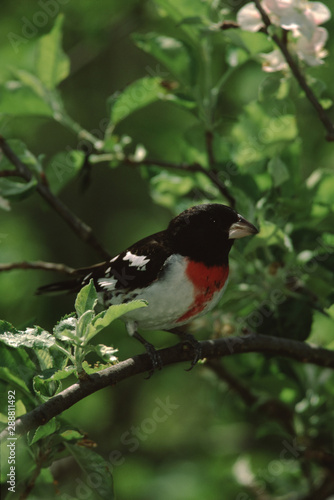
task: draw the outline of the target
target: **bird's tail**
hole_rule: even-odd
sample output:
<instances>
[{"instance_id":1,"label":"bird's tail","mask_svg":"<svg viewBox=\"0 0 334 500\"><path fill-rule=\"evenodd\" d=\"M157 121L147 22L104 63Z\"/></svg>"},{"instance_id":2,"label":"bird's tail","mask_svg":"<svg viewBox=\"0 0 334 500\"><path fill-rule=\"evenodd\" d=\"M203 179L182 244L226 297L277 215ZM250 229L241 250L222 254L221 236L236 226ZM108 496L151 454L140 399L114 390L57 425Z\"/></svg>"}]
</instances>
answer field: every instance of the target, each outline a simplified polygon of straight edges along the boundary
<instances>
[{"instance_id":1,"label":"bird's tail","mask_svg":"<svg viewBox=\"0 0 334 500\"><path fill-rule=\"evenodd\" d=\"M79 279L71 279L73 280L62 281L45 285L40 287L35 291L36 295L39 295L47 293L57 292L78 293L81 287L81 280Z\"/></svg>"}]
</instances>

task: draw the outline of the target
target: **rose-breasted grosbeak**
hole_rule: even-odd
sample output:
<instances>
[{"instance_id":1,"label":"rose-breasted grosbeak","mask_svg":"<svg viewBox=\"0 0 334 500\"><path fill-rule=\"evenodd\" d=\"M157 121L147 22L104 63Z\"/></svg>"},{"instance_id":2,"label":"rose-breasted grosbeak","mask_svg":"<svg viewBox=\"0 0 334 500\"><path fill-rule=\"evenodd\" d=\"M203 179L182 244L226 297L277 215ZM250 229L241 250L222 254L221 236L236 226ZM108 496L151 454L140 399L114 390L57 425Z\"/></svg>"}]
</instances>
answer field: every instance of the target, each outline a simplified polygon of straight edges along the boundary
<instances>
[{"instance_id":1,"label":"rose-breasted grosbeak","mask_svg":"<svg viewBox=\"0 0 334 500\"><path fill-rule=\"evenodd\" d=\"M144 238L110 260L91 267L76 270L74 280L41 287L38 292L63 290L78 291L92 279L98 292L100 303L106 308L111 305L125 303L135 299L147 300L148 306L129 312L123 316L128 333L144 344L151 357L154 366L159 364L154 348L138 333L137 328L148 330L167 330L180 335L182 340L190 342L195 349L196 355L193 364L197 361L200 355L197 340L178 329L198 316L205 314L215 306L222 296L226 287L229 272L228 255L235 239L255 234L259 231L234 210L222 204L202 204L184 211L173 219L165 230Z\"/></svg>"}]
</instances>

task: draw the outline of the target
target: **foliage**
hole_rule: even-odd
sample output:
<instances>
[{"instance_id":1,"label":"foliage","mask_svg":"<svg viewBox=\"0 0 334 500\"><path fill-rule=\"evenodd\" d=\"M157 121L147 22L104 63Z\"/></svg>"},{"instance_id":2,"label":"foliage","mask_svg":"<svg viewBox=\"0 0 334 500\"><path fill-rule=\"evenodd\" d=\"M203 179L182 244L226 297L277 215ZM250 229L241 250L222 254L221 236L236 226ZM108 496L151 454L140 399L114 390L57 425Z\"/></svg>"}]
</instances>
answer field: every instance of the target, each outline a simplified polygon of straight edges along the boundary
<instances>
[{"instance_id":1,"label":"foliage","mask_svg":"<svg viewBox=\"0 0 334 500\"><path fill-rule=\"evenodd\" d=\"M9 322L0 321L0 335L2 363L1 377L3 389L7 382L13 387L14 394L22 393L20 399L16 399L15 404L21 415L60 392L64 381L75 374L79 379L117 362L115 355L117 349L101 344L94 345L90 342L97 334L122 314L145 305L141 300L113 306L97 314L93 311L97 303L97 294L92 281L82 288L75 301L76 314L68 315L57 323L53 331L53 335L39 327L27 328L23 331L18 331ZM86 474L99 474L102 485L95 487L100 498L113 498L113 486L108 465L101 457L92 451L82 438L85 437L77 430L68 428L61 418L53 418L47 423L28 433L27 437L30 453L30 463L25 468L27 475L20 480L25 481L34 471L49 467L52 462L66 455L72 455ZM85 359L87 354L93 351L103 360L91 367ZM6 481L10 463L2 469L2 482ZM1 422L7 422L6 406L0 416ZM45 476L44 481L49 484L51 476Z\"/></svg>"},{"instance_id":2,"label":"foliage","mask_svg":"<svg viewBox=\"0 0 334 500\"><path fill-rule=\"evenodd\" d=\"M32 178L26 182L5 155L0 156L0 208L5 216L0 241L3 246L20 206L31 208L31 220L36 220L37 186L47 184L54 196L61 196L74 208L86 194L75 195L74 186L101 174L101 180L95 198L77 205L108 240L111 217L120 219L112 237L130 245L123 238L127 209L118 218L116 211L127 188L135 212L141 201L140 189L149 191L154 203L168 211L168 217L189 206L205 202L226 203L225 189L236 202L236 209L260 228L258 236L234 246L231 257L231 281L221 307L194 324L192 330L206 337L255 332L313 342L326 348L333 348L334 211L333 146L325 143L322 125L285 62L281 72L263 74L259 61L277 49L269 33L244 31L227 24L237 13L208 0L154 0L139 7L146 28L131 34L132 66L142 56L146 73L129 75L114 89L101 78L94 78L95 103L102 88L107 102L107 118L96 127L90 121L91 106L74 105L76 92L83 92L84 84L70 72L70 54L63 49L62 34L76 36L66 19L84 17L84 34L93 46L102 43L88 4L81 10L70 4L33 38L10 36L12 63L0 73L0 126L14 154L31 170ZM213 372L203 367L184 380L179 367L155 377L148 390L134 382L128 400L121 387L112 408L96 399L101 415L101 435L92 424L94 404L87 408L85 424L97 438L99 453L90 448L95 445L74 422L81 419L80 411L51 420L20 440L16 469L21 472L17 486L34 498L57 497L50 465L71 455L84 472L84 477L74 470L77 481L59 485L62 497L113 498L112 471L125 498L170 498L220 498L223 487L225 498L252 499L268 497L287 499L304 498L324 480L332 456L333 378L332 371L253 354L224 360L226 369L241 380L247 380L247 389L256 397L252 405L229 392L227 379L219 382ZM20 309L16 290L24 291L22 302L28 304L35 282L20 274L18 281L3 281L3 300L13 303L17 328L6 319L0 323L1 393L16 390L16 416L22 415L53 396L86 370L88 374L116 362L115 349L106 344L95 344L95 336L116 319L129 310L146 304L134 302L95 313L97 295L92 283L83 288L75 301L75 311L58 322L52 333L31 324L37 309ZM326 86L333 81L330 65L308 68L301 59L298 63L308 84L325 110L333 106ZM72 242L47 213L46 234L54 227L55 260L61 260L58 239L74 263L84 254ZM10 244L25 249L20 259L39 258L21 221ZM182 408L165 415L168 428L157 417L160 406L150 393L166 394ZM106 179L115 179L123 175L123 190L105 191ZM295 435L288 431L278 407L290 412ZM127 15L127 7L114 0L109 12ZM7 400L2 401L0 420L6 424ZM48 141L53 134L61 138L53 149ZM99 204L105 199L111 215L107 217ZM50 256L47 239L40 254ZM144 223L145 209L139 223L149 231L151 226ZM83 116L87 130L73 116ZM7 470L3 468L1 478L5 486ZM281 35L279 22L273 30Z\"/></svg>"}]
</instances>

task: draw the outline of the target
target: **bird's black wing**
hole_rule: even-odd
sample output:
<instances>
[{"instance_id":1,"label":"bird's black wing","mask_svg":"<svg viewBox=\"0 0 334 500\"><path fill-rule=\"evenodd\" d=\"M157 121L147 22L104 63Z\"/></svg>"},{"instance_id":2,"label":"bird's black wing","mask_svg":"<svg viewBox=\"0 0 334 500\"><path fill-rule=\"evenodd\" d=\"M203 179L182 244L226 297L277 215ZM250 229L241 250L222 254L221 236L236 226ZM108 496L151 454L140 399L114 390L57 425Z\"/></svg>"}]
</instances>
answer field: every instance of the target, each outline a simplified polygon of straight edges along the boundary
<instances>
[{"instance_id":1,"label":"bird's black wing","mask_svg":"<svg viewBox=\"0 0 334 500\"><path fill-rule=\"evenodd\" d=\"M59 291L77 292L93 279L97 291L102 291L125 290L130 292L135 289L147 287L151 283L156 280L166 260L172 253L165 235L165 230L147 237L139 241L112 259L111 260L88 267L77 269L73 274L73 279L52 284L40 287L37 291L38 294Z\"/></svg>"}]
</instances>

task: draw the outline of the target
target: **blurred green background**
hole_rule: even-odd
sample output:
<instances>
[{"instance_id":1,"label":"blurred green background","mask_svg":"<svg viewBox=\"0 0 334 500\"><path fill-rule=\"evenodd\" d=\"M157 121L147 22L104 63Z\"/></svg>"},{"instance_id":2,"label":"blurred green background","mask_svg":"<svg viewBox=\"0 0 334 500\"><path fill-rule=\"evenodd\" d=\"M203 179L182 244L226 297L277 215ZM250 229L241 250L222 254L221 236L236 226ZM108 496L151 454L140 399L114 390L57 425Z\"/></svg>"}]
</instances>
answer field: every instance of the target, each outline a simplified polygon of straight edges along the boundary
<instances>
[{"instance_id":1,"label":"blurred green background","mask_svg":"<svg viewBox=\"0 0 334 500\"><path fill-rule=\"evenodd\" d=\"M249 409L228 386L203 365L188 373L181 364L157 372L148 382L139 376L90 396L64 413L63 418L88 434L88 438L97 443L96 451L112 463L117 498L139 500L195 500L200 498L245 500L270 498L261 489L279 499L297 499L307 489L307 475L303 475L288 434L274 421L269 421L254 408ZM168 70L136 46L132 38L132 33L165 32L176 37L181 29L174 20L160 13L162 2L108 0L75 2L70 0L57 5L65 15L63 48L71 60L71 74L59 87L69 115L84 127L102 138L109 112L106 102L110 96L141 77L155 75L173 79ZM102 162L91 169L89 186L84 190L82 176L71 181L60 194L61 199L93 229L94 233L112 256L143 236L165 228L173 214L172 209L153 203L148 182L138 169L127 166L112 168ZM77 238L61 219L36 194L12 205L10 212L0 211L0 263L34 260L61 262L73 267L88 266L100 260L94 251ZM329 393L333 396L330 373L322 369L254 354L225 359L225 367L251 385L262 402L268 397L274 396L296 407L296 420L302 435L306 427L319 429L322 420L333 416L333 409L321 410ZM26 325L37 324L50 331L61 316L73 310L74 296L34 296L37 287L59 279L59 275L38 271L17 271L0 274L0 317L23 329ZM117 133L132 136L134 144L143 144L149 152L149 157L178 162L185 161L183 137L197 126L197 119L184 109L171 106L168 102L157 102L131 115L118 125ZM323 129L309 103L300 96L299 89L294 85L283 106L284 112L295 114L299 134L289 142L302 179L307 179L314 170L321 169L333 175L334 144L325 142ZM53 27L55 15L48 15L46 23L14 50L8 37L9 33L22 34L42 9L40 2L2 1L0 25L1 41L0 84L9 81L12 66L32 70L36 40ZM42 117L5 115L0 122L3 137L21 139L36 156L45 155L45 164L58 152L78 148L79 138L54 121ZM217 105L222 141L238 121L241 114L276 78L262 72L259 63L251 59L228 80ZM46 492L42 478L29 498L95 498L94 490L71 458L53 464L52 471L57 482ZM104 334L103 343L118 346L120 360L142 351L140 346L128 337L122 322L117 322ZM334 79L334 22L332 18L326 25L330 35L327 45L330 54L325 64L310 71L310 77L327 84L331 92ZM288 190L272 196L270 207L273 218L293 211L289 202L293 199ZM327 346L332 340L333 320L318 313L312 332L323 337ZM241 245L236 248L232 269L244 264L243 277L252 264L253 254L241 255ZM150 333L146 338L158 346L169 345L176 341L170 335ZM255 169L262 196L270 179ZM231 8L231 16L242 4L217 2L217 9ZM292 222L303 219L303 206L301 202L290 217ZM325 201L332 204L333 185L323 189ZM313 201L311 194L304 197L306 219ZM237 208L249 207L237 189ZM258 287L262 286L262 274L256 283L256 268L250 277ZM305 250L312 237L310 233L297 250ZM232 274L230 298L238 291ZM216 56L217 73L225 63ZM172 410L158 410L170 400ZM327 289L321 306L329 306ZM312 465L314 477L321 478L316 465ZM245 140L246 128L240 130L240 141ZM265 263L266 269L274 259L272 255ZM24 468L24 453L18 466ZM261 249L258 255L267 257L266 251ZM257 478L252 481L250 467Z\"/></svg>"}]
</instances>

